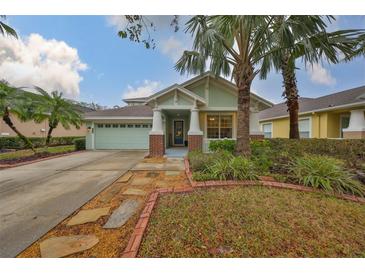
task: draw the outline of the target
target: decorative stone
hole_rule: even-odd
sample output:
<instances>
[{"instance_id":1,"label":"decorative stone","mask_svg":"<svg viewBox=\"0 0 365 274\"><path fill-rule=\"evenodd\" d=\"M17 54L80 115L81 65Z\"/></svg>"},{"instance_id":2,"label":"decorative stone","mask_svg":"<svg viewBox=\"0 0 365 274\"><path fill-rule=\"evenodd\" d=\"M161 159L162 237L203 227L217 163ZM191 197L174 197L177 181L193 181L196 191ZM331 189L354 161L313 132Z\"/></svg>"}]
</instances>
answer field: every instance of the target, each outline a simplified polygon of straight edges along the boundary
<instances>
[{"instance_id":1,"label":"decorative stone","mask_svg":"<svg viewBox=\"0 0 365 274\"><path fill-rule=\"evenodd\" d=\"M78 212L75 216L71 218L69 222L66 224L69 226L82 224L90 222L94 222L96 221L102 216L108 215L110 208L111 207L106 207L102 208L92 209L86 210L82 210Z\"/></svg>"},{"instance_id":2,"label":"decorative stone","mask_svg":"<svg viewBox=\"0 0 365 274\"><path fill-rule=\"evenodd\" d=\"M118 183L124 183L128 182L133 175L131 172L128 172L126 173L117 180Z\"/></svg>"},{"instance_id":3,"label":"decorative stone","mask_svg":"<svg viewBox=\"0 0 365 274\"><path fill-rule=\"evenodd\" d=\"M155 178L159 176L159 173L155 172L148 172L146 175L146 177L151 178Z\"/></svg>"},{"instance_id":4,"label":"decorative stone","mask_svg":"<svg viewBox=\"0 0 365 274\"><path fill-rule=\"evenodd\" d=\"M142 196L146 195L146 192L142 190L133 188L128 188L127 190L122 193L125 195L137 195Z\"/></svg>"},{"instance_id":5,"label":"decorative stone","mask_svg":"<svg viewBox=\"0 0 365 274\"><path fill-rule=\"evenodd\" d=\"M140 178L136 177L138 178L134 178L131 184L132 185L146 185L151 183L152 181L152 179L150 178Z\"/></svg>"},{"instance_id":6,"label":"decorative stone","mask_svg":"<svg viewBox=\"0 0 365 274\"><path fill-rule=\"evenodd\" d=\"M110 189L101 196L100 201L104 203L106 203L110 201L114 196L120 192L123 187L123 185L121 184L114 184L114 185L110 187Z\"/></svg>"},{"instance_id":7,"label":"decorative stone","mask_svg":"<svg viewBox=\"0 0 365 274\"><path fill-rule=\"evenodd\" d=\"M103 227L104 228L118 228L124 225L129 219L137 210L141 203L140 201L136 200L128 199L123 202L112 214L107 222Z\"/></svg>"},{"instance_id":8,"label":"decorative stone","mask_svg":"<svg viewBox=\"0 0 365 274\"><path fill-rule=\"evenodd\" d=\"M180 171L165 171L165 176L179 176L180 175Z\"/></svg>"},{"instance_id":9,"label":"decorative stone","mask_svg":"<svg viewBox=\"0 0 365 274\"><path fill-rule=\"evenodd\" d=\"M73 236L64 236L51 238L44 241L40 243L41 257L46 258L59 258L89 249L96 245L100 240L94 235L75 235Z\"/></svg>"}]
</instances>

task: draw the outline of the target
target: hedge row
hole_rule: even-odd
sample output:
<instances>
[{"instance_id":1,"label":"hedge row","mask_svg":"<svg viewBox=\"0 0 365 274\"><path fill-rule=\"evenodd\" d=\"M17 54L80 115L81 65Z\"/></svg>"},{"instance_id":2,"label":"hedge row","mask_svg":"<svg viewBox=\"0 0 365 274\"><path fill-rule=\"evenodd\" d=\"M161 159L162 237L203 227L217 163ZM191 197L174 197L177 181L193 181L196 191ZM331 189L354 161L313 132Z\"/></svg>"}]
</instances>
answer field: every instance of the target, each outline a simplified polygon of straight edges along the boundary
<instances>
[{"instance_id":1,"label":"hedge row","mask_svg":"<svg viewBox=\"0 0 365 274\"><path fill-rule=\"evenodd\" d=\"M349 166L357 166L359 160L365 160L365 139L314 139L316 138L308 139L299 139L301 140L278 138L274 138L272 139L265 139L261 141L251 141L251 147L256 150L259 150L264 147L268 147L270 149L271 153L284 155L285 154L291 157L301 156L305 153L330 156L345 160ZM223 140L219 141L211 141L208 148L212 151L224 150L232 152L235 146L235 141L231 140Z\"/></svg>"},{"instance_id":2,"label":"hedge row","mask_svg":"<svg viewBox=\"0 0 365 274\"><path fill-rule=\"evenodd\" d=\"M0 150L3 149L22 149L26 148L24 143L20 138L16 137L0 137ZM85 137L75 136L72 136L68 137L52 137L50 142L50 146L66 145L70 145L74 144L74 140L77 139L85 139ZM40 147L44 146L45 142L45 138L39 137L30 137L29 140L33 143L34 147Z\"/></svg>"}]
</instances>

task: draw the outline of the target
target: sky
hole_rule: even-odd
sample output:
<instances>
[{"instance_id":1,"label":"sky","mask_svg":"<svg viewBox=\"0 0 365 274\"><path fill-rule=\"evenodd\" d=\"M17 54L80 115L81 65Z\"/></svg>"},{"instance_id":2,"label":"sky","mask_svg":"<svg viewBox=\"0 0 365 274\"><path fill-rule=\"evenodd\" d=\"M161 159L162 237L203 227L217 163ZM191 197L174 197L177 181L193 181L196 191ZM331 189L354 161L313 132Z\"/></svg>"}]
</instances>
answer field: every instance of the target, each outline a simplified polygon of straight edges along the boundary
<instances>
[{"instance_id":1,"label":"sky","mask_svg":"<svg viewBox=\"0 0 365 274\"><path fill-rule=\"evenodd\" d=\"M69 98L87 102L93 102L105 106L111 107L124 104L122 99L149 95L175 83L182 83L194 75L182 75L174 69L174 65L184 50L192 48L192 37L184 32L184 24L186 17L180 17L180 29L176 33L170 25L172 16L151 16L147 18L155 23L155 31L150 32L156 43L156 49L146 49L143 45L119 38L117 32L127 24L123 16L8 16L6 22L16 29L20 39L0 37L0 76L15 86L29 87L36 85L50 91L55 90L61 91ZM365 58L361 57L349 63L330 65L324 62L305 68L301 61L297 62L297 77L300 97L316 97L351 88L365 85ZM280 74L272 72L266 80L255 79L252 86L253 92L275 103L282 102L282 79ZM328 28L332 31L338 29L353 28L365 28L365 16L336 16L337 20Z\"/></svg>"}]
</instances>

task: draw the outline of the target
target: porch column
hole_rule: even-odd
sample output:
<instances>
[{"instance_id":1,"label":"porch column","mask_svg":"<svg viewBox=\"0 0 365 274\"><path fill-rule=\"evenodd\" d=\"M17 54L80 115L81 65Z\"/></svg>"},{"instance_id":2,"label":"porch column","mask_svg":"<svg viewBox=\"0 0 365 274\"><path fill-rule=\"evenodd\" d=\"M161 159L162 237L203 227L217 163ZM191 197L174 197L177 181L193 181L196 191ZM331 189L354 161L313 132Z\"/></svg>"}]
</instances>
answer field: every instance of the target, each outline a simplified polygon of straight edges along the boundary
<instances>
[{"instance_id":1,"label":"porch column","mask_svg":"<svg viewBox=\"0 0 365 274\"><path fill-rule=\"evenodd\" d=\"M360 139L365 138L365 122L364 109L358 109L356 110L352 110L351 112L349 124L348 128L344 129L343 130L343 137L346 139Z\"/></svg>"},{"instance_id":2,"label":"porch column","mask_svg":"<svg viewBox=\"0 0 365 274\"><path fill-rule=\"evenodd\" d=\"M191 109L190 118L190 127L188 133L188 149L189 151L198 150L202 150L203 138L203 133L200 129L199 118L199 110L195 107Z\"/></svg>"},{"instance_id":3,"label":"porch column","mask_svg":"<svg viewBox=\"0 0 365 274\"><path fill-rule=\"evenodd\" d=\"M152 157L160 157L164 156L165 152L164 135L162 120L161 110L157 108L153 109L153 114L152 129L149 134L149 156Z\"/></svg>"}]
</instances>

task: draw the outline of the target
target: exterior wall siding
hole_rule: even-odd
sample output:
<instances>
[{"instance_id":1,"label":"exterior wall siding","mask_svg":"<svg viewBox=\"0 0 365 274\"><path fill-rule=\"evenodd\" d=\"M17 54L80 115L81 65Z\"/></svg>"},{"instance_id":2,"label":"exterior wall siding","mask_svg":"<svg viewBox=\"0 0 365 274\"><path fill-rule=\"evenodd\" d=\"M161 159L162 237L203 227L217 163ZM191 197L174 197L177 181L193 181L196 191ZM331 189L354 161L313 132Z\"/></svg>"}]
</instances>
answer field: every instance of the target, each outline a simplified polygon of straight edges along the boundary
<instances>
[{"instance_id":1,"label":"exterior wall siding","mask_svg":"<svg viewBox=\"0 0 365 274\"><path fill-rule=\"evenodd\" d=\"M46 137L48 129L48 122L46 121L39 123L35 123L34 121L22 122L13 115L10 116L14 124L21 133L28 137ZM85 136L87 133L87 127L84 123L78 130L73 126L68 130L64 128L60 125L53 131L52 136L55 137L78 136ZM7 136L11 137L13 136L17 136L16 133L11 130L5 123L1 118L0 123L0 137L2 136L6 137Z\"/></svg>"}]
</instances>

